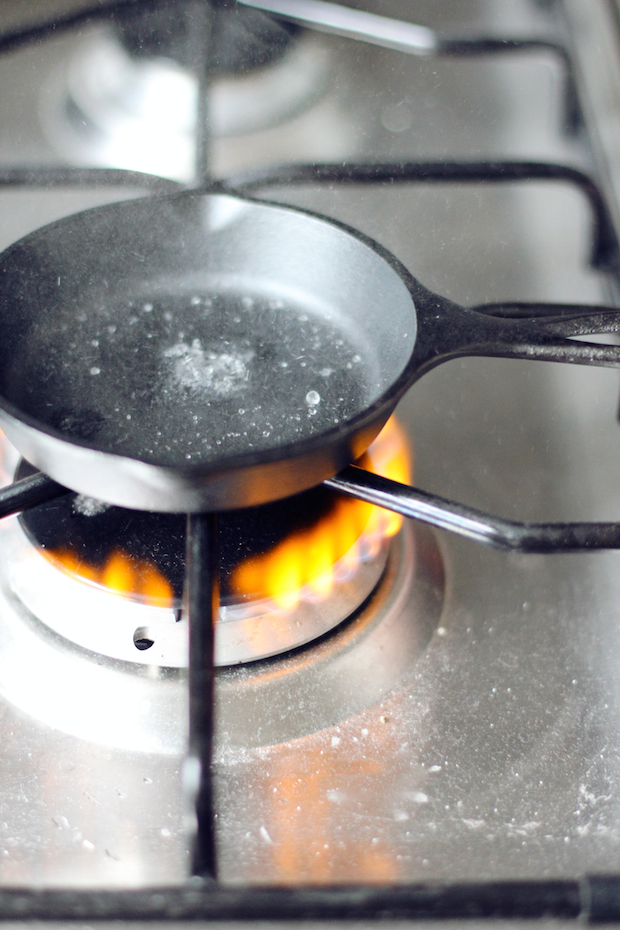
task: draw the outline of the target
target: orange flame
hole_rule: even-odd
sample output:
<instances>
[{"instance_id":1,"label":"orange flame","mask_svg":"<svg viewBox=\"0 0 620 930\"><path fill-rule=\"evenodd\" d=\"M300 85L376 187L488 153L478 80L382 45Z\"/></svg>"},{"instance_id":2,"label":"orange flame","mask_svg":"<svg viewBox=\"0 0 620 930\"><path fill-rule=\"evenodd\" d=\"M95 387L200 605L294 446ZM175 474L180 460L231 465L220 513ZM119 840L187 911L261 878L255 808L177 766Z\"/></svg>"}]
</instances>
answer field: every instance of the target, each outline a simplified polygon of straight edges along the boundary
<instances>
[{"instance_id":1,"label":"orange flame","mask_svg":"<svg viewBox=\"0 0 620 930\"><path fill-rule=\"evenodd\" d=\"M104 565L100 568L79 559L75 553L67 549L60 550L42 550L43 554L51 561L69 573L90 581L109 589L121 595L131 595L152 606L171 607L173 603L173 590L171 585L155 565L145 560L133 558L121 550L113 551Z\"/></svg>"},{"instance_id":2,"label":"orange flame","mask_svg":"<svg viewBox=\"0 0 620 930\"><path fill-rule=\"evenodd\" d=\"M361 563L377 554L386 538L397 534L403 518L379 507L349 498L337 497L332 510L313 527L293 533L267 553L245 560L234 571L231 584L236 600L270 600L280 610L293 610L302 599L322 600L328 597L337 583L351 577ZM45 556L67 572L124 596L131 596L153 606L172 607L174 595L172 586L154 563L132 557L121 549L114 550L101 568L85 562L72 549L42 550ZM392 417L358 463L371 471L404 483L410 482L411 465L407 439L396 419Z\"/></svg>"},{"instance_id":3,"label":"orange flame","mask_svg":"<svg viewBox=\"0 0 620 930\"><path fill-rule=\"evenodd\" d=\"M364 502L343 497L338 499L330 513L313 527L292 534L268 552L246 560L234 570L231 586L239 599L268 599L280 610L293 610L303 597L321 600L329 596L336 582L350 577L362 561L378 553L385 538L397 534L403 517ZM407 439L396 419L392 417L358 464L378 474L405 483L410 482L411 464Z\"/></svg>"}]
</instances>

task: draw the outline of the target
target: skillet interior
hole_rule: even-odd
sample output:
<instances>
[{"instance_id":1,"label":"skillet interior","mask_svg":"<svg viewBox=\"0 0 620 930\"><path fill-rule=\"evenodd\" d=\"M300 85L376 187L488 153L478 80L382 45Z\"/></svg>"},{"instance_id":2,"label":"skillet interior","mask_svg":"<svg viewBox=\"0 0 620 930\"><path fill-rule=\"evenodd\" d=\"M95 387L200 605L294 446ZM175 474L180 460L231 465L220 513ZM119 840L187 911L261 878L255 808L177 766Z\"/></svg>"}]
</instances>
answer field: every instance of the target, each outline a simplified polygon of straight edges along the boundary
<instances>
[{"instance_id":1,"label":"skillet interior","mask_svg":"<svg viewBox=\"0 0 620 930\"><path fill-rule=\"evenodd\" d=\"M221 461L232 456L276 449L332 429L363 411L394 382L407 364L415 341L415 316L411 296L398 274L376 251L334 225L298 211L246 201L228 195L192 193L113 205L82 213L38 231L9 249L0 260L0 315L3 337L0 347L0 392L29 424L91 448L171 468Z\"/></svg>"}]
</instances>

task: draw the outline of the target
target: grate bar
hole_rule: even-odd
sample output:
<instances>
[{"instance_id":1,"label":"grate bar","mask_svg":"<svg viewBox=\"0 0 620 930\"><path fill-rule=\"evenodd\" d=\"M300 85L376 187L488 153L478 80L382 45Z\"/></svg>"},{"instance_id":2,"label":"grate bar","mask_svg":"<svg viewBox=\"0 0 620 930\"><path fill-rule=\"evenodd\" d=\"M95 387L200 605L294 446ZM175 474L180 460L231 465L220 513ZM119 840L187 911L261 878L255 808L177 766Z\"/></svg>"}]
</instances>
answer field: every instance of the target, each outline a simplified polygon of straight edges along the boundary
<instances>
[{"instance_id":1,"label":"grate bar","mask_svg":"<svg viewBox=\"0 0 620 930\"><path fill-rule=\"evenodd\" d=\"M583 880L558 880L464 883L434 883L409 885L284 888L280 887L210 887L164 888L130 891L0 890L0 920L136 920L262 920L271 922L286 920L344 920L463 919L550 918L604 920L620 918L620 880L613 875L606 878L587 878Z\"/></svg>"},{"instance_id":2,"label":"grate bar","mask_svg":"<svg viewBox=\"0 0 620 930\"><path fill-rule=\"evenodd\" d=\"M40 472L19 480L5 487L0 490L0 518L12 515L63 495L71 491Z\"/></svg>"},{"instance_id":3,"label":"grate bar","mask_svg":"<svg viewBox=\"0 0 620 930\"><path fill-rule=\"evenodd\" d=\"M402 183L506 183L540 181L564 182L577 187L587 198L594 216L594 238L591 261L595 267L605 270L617 269L620 264L620 249L612 220L604 196L595 182L588 174L574 167L555 163L520 161L485 161L479 162L457 161L426 161L405 163L289 164L252 169L224 179L223 183L226 188L246 192L266 187L321 183L333 184Z\"/></svg>"},{"instance_id":4,"label":"grate bar","mask_svg":"<svg viewBox=\"0 0 620 930\"><path fill-rule=\"evenodd\" d=\"M537 321L547 333L568 337L607 333L617 333L620 329L620 308L596 305L539 303L529 302L515 302L511 303L489 303L469 308L477 312L504 319ZM592 350L596 351L595 344L591 343Z\"/></svg>"},{"instance_id":5,"label":"grate bar","mask_svg":"<svg viewBox=\"0 0 620 930\"><path fill-rule=\"evenodd\" d=\"M326 487L442 529L453 532L470 540L500 549L532 553L550 553L584 551L595 549L620 549L620 523L559 523L555 524L519 523L499 518L374 474L355 466L348 466L335 477L322 482Z\"/></svg>"},{"instance_id":6,"label":"grate bar","mask_svg":"<svg viewBox=\"0 0 620 930\"><path fill-rule=\"evenodd\" d=\"M519 301L511 302L504 301L500 303L487 303L474 306L470 309L493 316L514 319L537 319L544 320L545 318L570 320L576 318L600 317L612 315L616 323L616 329L620 322L620 307L616 308L609 307L608 305L547 303Z\"/></svg>"},{"instance_id":7,"label":"grate bar","mask_svg":"<svg viewBox=\"0 0 620 930\"><path fill-rule=\"evenodd\" d=\"M65 31L88 21L104 20L112 17L116 11L132 6L136 6L140 2L144 5L154 6L154 0L106 0L101 1L85 6L78 10L74 10L43 21L0 33L0 54L11 52L26 45L53 37Z\"/></svg>"},{"instance_id":8,"label":"grate bar","mask_svg":"<svg viewBox=\"0 0 620 930\"><path fill-rule=\"evenodd\" d=\"M541 37L508 37L474 35L470 36L439 36L437 54L450 56L467 57L486 55L491 56L515 53L547 53L556 57L562 68L564 78L562 94L562 113L565 131L573 136L584 126L584 120L577 88L574 65L567 47L556 41Z\"/></svg>"},{"instance_id":9,"label":"grate bar","mask_svg":"<svg viewBox=\"0 0 620 930\"><path fill-rule=\"evenodd\" d=\"M566 132L575 133L583 124L572 60L566 47L556 40L542 36L444 35L428 27L321 0L238 0L244 5L267 12L281 19L326 33L371 44L403 53L421 57L440 55L456 57L485 56L512 53L547 52L559 58L564 74L563 109Z\"/></svg>"},{"instance_id":10,"label":"grate bar","mask_svg":"<svg viewBox=\"0 0 620 930\"><path fill-rule=\"evenodd\" d=\"M216 878L216 860L212 776L212 758L214 715L214 626L219 610L219 571L217 517L212 514L189 514L187 519L186 598L189 622L189 753L184 764L184 780L190 806L195 812L195 831L192 854L192 875Z\"/></svg>"},{"instance_id":11,"label":"grate bar","mask_svg":"<svg viewBox=\"0 0 620 930\"><path fill-rule=\"evenodd\" d=\"M209 91L211 63L209 53L212 23L211 6L208 0L193 0L189 5L189 13L191 29L190 46L192 61L192 69L196 78L197 84L195 112L196 112L195 139L194 175L197 186L203 187L211 183L210 168L210 135Z\"/></svg>"}]
</instances>

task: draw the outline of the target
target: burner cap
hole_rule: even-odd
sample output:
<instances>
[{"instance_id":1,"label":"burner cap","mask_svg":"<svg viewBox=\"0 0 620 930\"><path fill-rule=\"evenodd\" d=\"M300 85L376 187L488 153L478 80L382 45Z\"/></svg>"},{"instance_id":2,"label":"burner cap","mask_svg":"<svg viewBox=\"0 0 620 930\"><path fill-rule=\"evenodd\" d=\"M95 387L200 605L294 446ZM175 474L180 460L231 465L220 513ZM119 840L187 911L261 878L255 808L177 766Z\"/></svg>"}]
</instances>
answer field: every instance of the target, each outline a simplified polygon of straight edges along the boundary
<instances>
[{"instance_id":1,"label":"burner cap","mask_svg":"<svg viewBox=\"0 0 620 930\"><path fill-rule=\"evenodd\" d=\"M276 21L261 11L237 5L231 7L227 6L214 11L215 18L211 39L211 56L210 67L212 76L245 74L273 63L283 57L293 38L301 30L294 25ZM192 68L191 20L179 14L179 8L166 5L136 11L130 8L120 9L115 18L115 32L126 52L134 59L167 58L184 67Z\"/></svg>"}]
</instances>

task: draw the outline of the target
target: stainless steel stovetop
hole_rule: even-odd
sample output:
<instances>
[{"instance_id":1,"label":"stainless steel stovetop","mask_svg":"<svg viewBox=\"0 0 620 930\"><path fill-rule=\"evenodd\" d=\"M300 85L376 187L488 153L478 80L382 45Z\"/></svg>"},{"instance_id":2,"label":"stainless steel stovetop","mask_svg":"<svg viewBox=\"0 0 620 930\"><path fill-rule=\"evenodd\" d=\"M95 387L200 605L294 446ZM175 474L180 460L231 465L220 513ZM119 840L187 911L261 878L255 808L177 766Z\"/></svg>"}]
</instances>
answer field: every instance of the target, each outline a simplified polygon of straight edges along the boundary
<instances>
[{"instance_id":1,"label":"stainless steel stovetop","mask_svg":"<svg viewBox=\"0 0 620 930\"><path fill-rule=\"evenodd\" d=\"M620 870L620 553L540 556L505 554L437 532L446 583L442 610L407 670L384 674L398 643L380 641L372 658L357 662L353 643L342 683L317 669L312 648L292 658L222 676L215 776L220 881L248 885L561 877ZM596 168L613 194L613 94L618 94L591 50L613 34L612 4L597 0L440 2L387 0L356 5L452 32L555 32L567 19L578 45L588 117L606 99L599 127L569 138L561 129L561 65L549 52L460 58L416 58L324 34L309 37L329 77L307 106L264 128L212 139L212 171L221 177L255 166L280 162L506 158L556 161ZM73 678L51 665L35 675L27 652L0 673L0 885L130 887L182 883L188 868L184 800L180 776L186 725L181 673L104 660L38 631L67 667L79 661L82 671ZM416 486L516 520L620 520L618 373L512 361L472 359L452 362L426 376L400 405L399 414L414 444ZM312 208L358 227L388 247L427 287L467 305L503 300L610 301L618 283L587 264L591 219L581 194L567 185L535 182L516 185L309 186L268 191L271 198ZM71 157L50 127L49 110L57 107L64 68L106 29L94 24L0 58L0 157L4 164L57 164ZM12 190L0 193L0 246L54 218L128 194L124 190L97 189L77 192ZM11 602L5 566L0 568L0 602ZM56 703L74 707L55 723L51 709ZM273 711L258 701L278 685ZM0 642L11 637L0 613ZM321 661L330 669L329 641ZM410 625L422 623L410 607Z\"/></svg>"}]
</instances>

